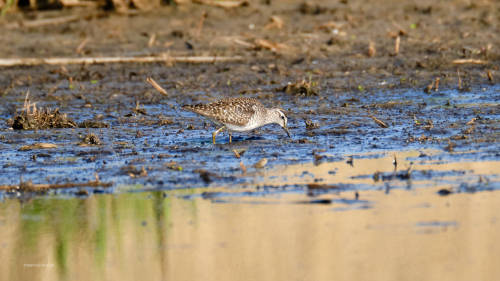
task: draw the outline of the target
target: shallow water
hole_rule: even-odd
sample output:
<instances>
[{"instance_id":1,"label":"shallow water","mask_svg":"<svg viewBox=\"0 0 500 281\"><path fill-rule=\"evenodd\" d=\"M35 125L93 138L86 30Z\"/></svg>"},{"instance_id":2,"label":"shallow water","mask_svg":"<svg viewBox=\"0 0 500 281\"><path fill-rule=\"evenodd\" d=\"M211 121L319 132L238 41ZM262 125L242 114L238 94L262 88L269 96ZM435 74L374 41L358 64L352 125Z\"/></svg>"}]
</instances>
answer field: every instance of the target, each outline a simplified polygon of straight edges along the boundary
<instances>
[{"instance_id":1,"label":"shallow water","mask_svg":"<svg viewBox=\"0 0 500 281\"><path fill-rule=\"evenodd\" d=\"M238 196L238 201L207 200L193 195L205 192L242 192L242 190L210 189L96 195L85 199L44 197L22 203L16 200L7 200L0 205L0 229L3 236L0 249L2 280L25 280L42 278L48 280L86 280L90 279L113 280L135 280L139 279L166 280L315 280L362 280L417 280L438 278L442 280L494 280L499 273L497 265L500 249L497 239L500 229L496 207L500 202L499 192L487 192L440 197L436 195L436 188L392 191L389 196L383 191L361 191L359 203L352 203L352 194L326 194L321 199L332 198L331 204L306 204L310 200L306 195L298 193L284 193L256 196Z\"/></svg>"},{"instance_id":2,"label":"shallow water","mask_svg":"<svg viewBox=\"0 0 500 281\"><path fill-rule=\"evenodd\" d=\"M120 185L114 189L114 194L95 194L88 197L76 197L68 193L23 199L4 198L0 206L0 232L3 236L0 248L0 280L24 280L42 277L48 280L86 280L90 279L123 280L149 279L154 280L234 280L235 276L240 280L331 280L332 276L337 280L421 280L439 276L439 280L492 280L500 273L495 265L499 259L500 247L496 242L500 229L496 207L500 202L500 193L494 190L499 188L500 165L498 161L464 160L457 162L444 157L441 151L428 150L361 154L353 156L352 165L344 160L278 166L246 175L242 183L191 189L187 183L184 189L153 191L133 185ZM437 193L444 189L454 192L446 197ZM411 172L409 179L402 173L411 165ZM394 154L400 168L394 172Z\"/></svg>"}]
</instances>

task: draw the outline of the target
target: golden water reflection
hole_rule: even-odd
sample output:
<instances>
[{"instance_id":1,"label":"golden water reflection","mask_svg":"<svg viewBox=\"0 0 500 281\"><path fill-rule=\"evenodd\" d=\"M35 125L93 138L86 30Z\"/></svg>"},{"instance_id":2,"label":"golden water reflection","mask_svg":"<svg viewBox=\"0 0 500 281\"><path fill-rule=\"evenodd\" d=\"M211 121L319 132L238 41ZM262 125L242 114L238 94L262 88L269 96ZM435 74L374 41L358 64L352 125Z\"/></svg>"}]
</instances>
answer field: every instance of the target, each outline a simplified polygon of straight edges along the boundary
<instances>
[{"instance_id":1,"label":"golden water reflection","mask_svg":"<svg viewBox=\"0 0 500 281\"><path fill-rule=\"evenodd\" d=\"M466 172L463 176L473 175L473 177L461 177L460 182L477 181L481 175L488 177L493 174L496 178L500 173L500 161L463 161L459 162L435 160L423 158L419 160L419 155L425 153L426 155L439 156L439 152L432 150L425 150L421 151L410 151L377 153L361 155L365 158L354 158L350 164L349 159L341 161L332 162L310 163L289 165L271 169L258 174L262 176L255 181L261 183L268 185L301 184L306 184L310 183L315 179L321 179L320 183L327 184L331 183L360 184L375 186L384 186L378 182L374 182L372 175L378 172L387 173L402 171L410 168L411 171L426 170L435 172L444 171L462 171ZM431 183L436 186L441 186L439 182L446 179L447 176L439 176L441 177L418 181L412 180L414 183L425 184ZM457 175L449 174L453 181L457 181ZM401 182L393 181L391 185L401 185ZM396 170L393 163L396 156L397 165Z\"/></svg>"},{"instance_id":2,"label":"golden water reflection","mask_svg":"<svg viewBox=\"0 0 500 281\"><path fill-rule=\"evenodd\" d=\"M500 276L500 242L500 222L499 218L500 192L461 193L443 197L436 194L440 186L430 188L398 189L387 194L382 190L367 190L360 192L360 199L368 201L367 208L356 208L337 200L330 204L297 204L311 199L301 192L275 193L266 197L220 203L197 196L185 200L185 195L200 194L205 191L239 192L239 188L223 188L191 189L163 192L123 193L91 196L85 199L73 198L40 197L24 203L9 198L0 204L0 280L432 280L494 280ZM343 166L338 168L335 174L328 174L334 164L326 162L327 167L311 166L315 175L338 177L326 180L332 182L353 179L348 172L342 175ZM386 168L372 159L355 161L354 167L363 168L366 173ZM352 192L336 194L324 194L321 198L352 198ZM275 169L281 175L289 173L287 179L294 180L293 167ZM498 173L498 161L489 171ZM484 169L471 162L469 169ZM243 191L256 191L246 187ZM269 170L263 178L272 174Z\"/></svg>"},{"instance_id":3,"label":"golden water reflection","mask_svg":"<svg viewBox=\"0 0 500 281\"><path fill-rule=\"evenodd\" d=\"M485 192L474 194L459 194L447 197L436 196L435 190L422 189L410 191L398 190L388 195L375 191L363 191L360 197L376 203L375 208L342 212L335 211L328 205L287 204L286 202L303 196L296 194L281 195L282 204L217 204L204 199L184 200L174 196L165 198L160 193L93 196L87 199L37 199L23 206L13 199L3 203L0 210L2 240L0 250L0 271L2 280L264 280L494 280L500 273L500 255L498 207L500 203L500 192Z\"/></svg>"}]
</instances>

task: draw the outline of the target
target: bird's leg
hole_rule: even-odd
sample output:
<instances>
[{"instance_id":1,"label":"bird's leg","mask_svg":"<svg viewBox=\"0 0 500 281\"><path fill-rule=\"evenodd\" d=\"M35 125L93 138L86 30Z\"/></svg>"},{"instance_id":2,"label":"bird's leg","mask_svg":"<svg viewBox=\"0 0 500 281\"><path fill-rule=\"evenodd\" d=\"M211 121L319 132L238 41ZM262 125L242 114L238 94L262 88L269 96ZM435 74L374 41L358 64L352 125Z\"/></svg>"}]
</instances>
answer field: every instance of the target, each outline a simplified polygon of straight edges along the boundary
<instances>
[{"instance_id":1,"label":"bird's leg","mask_svg":"<svg viewBox=\"0 0 500 281\"><path fill-rule=\"evenodd\" d=\"M233 133L229 132L229 143L232 143L232 134Z\"/></svg>"},{"instance_id":2,"label":"bird's leg","mask_svg":"<svg viewBox=\"0 0 500 281\"><path fill-rule=\"evenodd\" d=\"M224 126L222 126L222 127L213 132L212 135L213 144L215 144L216 135L220 132L226 127Z\"/></svg>"}]
</instances>

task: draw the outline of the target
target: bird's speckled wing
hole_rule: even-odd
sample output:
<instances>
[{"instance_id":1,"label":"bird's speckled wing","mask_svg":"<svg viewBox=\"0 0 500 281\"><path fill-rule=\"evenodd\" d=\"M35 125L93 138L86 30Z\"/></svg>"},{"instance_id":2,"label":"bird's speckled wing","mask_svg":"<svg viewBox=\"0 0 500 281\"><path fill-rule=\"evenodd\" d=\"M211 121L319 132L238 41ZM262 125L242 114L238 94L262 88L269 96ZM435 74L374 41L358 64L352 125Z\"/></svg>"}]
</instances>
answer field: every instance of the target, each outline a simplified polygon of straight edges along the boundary
<instances>
[{"instance_id":1,"label":"bird's speckled wing","mask_svg":"<svg viewBox=\"0 0 500 281\"><path fill-rule=\"evenodd\" d=\"M249 98L228 98L207 104L185 105L182 108L196 113L206 117L218 123L242 126L246 125L255 112L264 108L262 104L255 99Z\"/></svg>"}]
</instances>

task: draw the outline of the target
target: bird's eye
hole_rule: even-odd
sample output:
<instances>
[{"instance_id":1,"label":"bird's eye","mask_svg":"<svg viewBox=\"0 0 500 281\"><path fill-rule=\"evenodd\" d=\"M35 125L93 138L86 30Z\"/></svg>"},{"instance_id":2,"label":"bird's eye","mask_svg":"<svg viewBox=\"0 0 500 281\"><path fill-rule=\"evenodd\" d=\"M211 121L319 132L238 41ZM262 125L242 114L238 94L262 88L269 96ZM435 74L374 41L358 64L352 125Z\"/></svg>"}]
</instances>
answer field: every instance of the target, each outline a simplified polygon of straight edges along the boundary
<instances>
[{"instance_id":1,"label":"bird's eye","mask_svg":"<svg viewBox=\"0 0 500 281\"><path fill-rule=\"evenodd\" d=\"M282 115L281 117L284 121L285 118L286 117Z\"/></svg>"}]
</instances>

